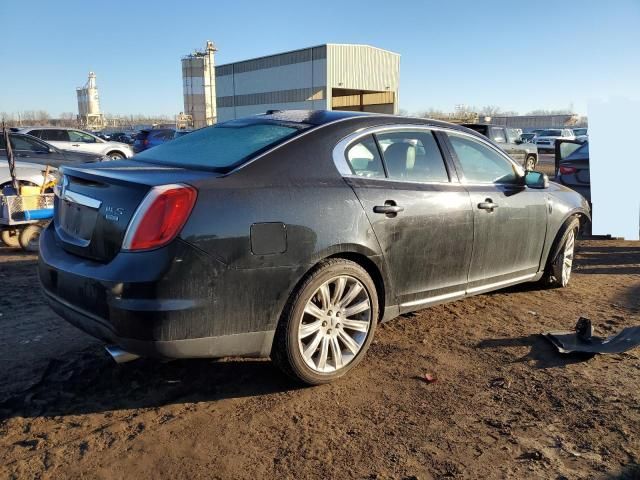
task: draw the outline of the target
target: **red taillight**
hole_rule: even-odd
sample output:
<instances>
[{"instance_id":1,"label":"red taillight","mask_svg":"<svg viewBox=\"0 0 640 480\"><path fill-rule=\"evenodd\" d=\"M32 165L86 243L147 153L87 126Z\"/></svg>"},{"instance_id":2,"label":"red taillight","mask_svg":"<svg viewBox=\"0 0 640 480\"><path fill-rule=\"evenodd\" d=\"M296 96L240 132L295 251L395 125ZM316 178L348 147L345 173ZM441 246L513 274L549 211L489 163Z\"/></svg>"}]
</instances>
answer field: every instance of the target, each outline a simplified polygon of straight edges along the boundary
<instances>
[{"instance_id":1,"label":"red taillight","mask_svg":"<svg viewBox=\"0 0 640 480\"><path fill-rule=\"evenodd\" d=\"M144 139L143 141L143 145L146 146L149 144L149 140L148 139Z\"/></svg>"},{"instance_id":2,"label":"red taillight","mask_svg":"<svg viewBox=\"0 0 640 480\"><path fill-rule=\"evenodd\" d=\"M152 188L145 198L136 212L126 232L123 244L123 250L144 250L161 247L175 238L187 220L195 203L197 192L192 186L176 185L166 185Z\"/></svg>"},{"instance_id":3,"label":"red taillight","mask_svg":"<svg viewBox=\"0 0 640 480\"><path fill-rule=\"evenodd\" d=\"M559 170L560 174L564 175L568 175L576 173L577 169L575 167L561 166L560 166Z\"/></svg>"}]
</instances>

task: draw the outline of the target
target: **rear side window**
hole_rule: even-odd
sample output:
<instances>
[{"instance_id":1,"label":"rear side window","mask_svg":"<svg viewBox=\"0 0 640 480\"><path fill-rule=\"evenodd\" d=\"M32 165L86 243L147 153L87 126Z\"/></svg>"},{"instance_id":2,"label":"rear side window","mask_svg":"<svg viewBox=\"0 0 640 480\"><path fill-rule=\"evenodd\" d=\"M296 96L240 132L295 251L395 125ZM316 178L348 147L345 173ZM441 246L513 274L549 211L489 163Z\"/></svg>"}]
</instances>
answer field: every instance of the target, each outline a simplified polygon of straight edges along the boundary
<instances>
[{"instance_id":1,"label":"rear side window","mask_svg":"<svg viewBox=\"0 0 640 480\"><path fill-rule=\"evenodd\" d=\"M28 132L28 134L35 137L42 138L42 130L32 130Z\"/></svg>"},{"instance_id":2,"label":"rear side window","mask_svg":"<svg viewBox=\"0 0 640 480\"><path fill-rule=\"evenodd\" d=\"M432 132L428 131L402 131L404 132L383 133L376 136L382 152L384 162L390 179L405 181L424 182L449 182L448 174L440 150Z\"/></svg>"},{"instance_id":3,"label":"rear side window","mask_svg":"<svg viewBox=\"0 0 640 480\"><path fill-rule=\"evenodd\" d=\"M514 182L518 177L514 165L493 149L486 145L469 137L448 132L448 136L457 157L461 165L466 181L472 183L507 183Z\"/></svg>"},{"instance_id":4,"label":"rear side window","mask_svg":"<svg viewBox=\"0 0 640 480\"><path fill-rule=\"evenodd\" d=\"M385 178L385 173L377 146L372 135L368 135L364 139L357 143L350 146L346 153L346 157L353 174L364 177L375 178Z\"/></svg>"},{"instance_id":5,"label":"rear side window","mask_svg":"<svg viewBox=\"0 0 640 480\"><path fill-rule=\"evenodd\" d=\"M69 141L69 136L66 130L52 129L45 130L41 130L39 137L46 141Z\"/></svg>"},{"instance_id":6,"label":"rear side window","mask_svg":"<svg viewBox=\"0 0 640 480\"><path fill-rule=\"evenodd\" d=\"M310 126L303 124L256 123L244 121L232 121L197 130L190 134L137 154L136 159L153 163L167 164L175 166L211 169L217 171L226 172L250 159L254 156L295 136Z\"/></svg>"}]
</instances>

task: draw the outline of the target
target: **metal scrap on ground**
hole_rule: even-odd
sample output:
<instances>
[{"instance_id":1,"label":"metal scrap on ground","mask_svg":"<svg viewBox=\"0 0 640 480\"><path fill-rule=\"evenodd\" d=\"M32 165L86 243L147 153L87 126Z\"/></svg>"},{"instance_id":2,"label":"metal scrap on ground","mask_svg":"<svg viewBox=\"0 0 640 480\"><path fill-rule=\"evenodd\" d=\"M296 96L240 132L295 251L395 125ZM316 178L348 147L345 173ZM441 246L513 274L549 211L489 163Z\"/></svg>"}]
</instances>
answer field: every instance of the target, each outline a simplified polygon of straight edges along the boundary
<instances>
[{"instance_id":1,"label":"metal scrap on ground","mask_svg":"<svg viewBox=\"0 0 640 480\"><path fill-rule=\"evenodd\" d=\"M548 332L543 334L558 350L561 353L588 353L611 354L622 353L640 345L640 326L627 327L617 334L606 338L603 337L593 336L593 330L590 319L580 317L573 331Z\"/></svg>"}]
</instances>

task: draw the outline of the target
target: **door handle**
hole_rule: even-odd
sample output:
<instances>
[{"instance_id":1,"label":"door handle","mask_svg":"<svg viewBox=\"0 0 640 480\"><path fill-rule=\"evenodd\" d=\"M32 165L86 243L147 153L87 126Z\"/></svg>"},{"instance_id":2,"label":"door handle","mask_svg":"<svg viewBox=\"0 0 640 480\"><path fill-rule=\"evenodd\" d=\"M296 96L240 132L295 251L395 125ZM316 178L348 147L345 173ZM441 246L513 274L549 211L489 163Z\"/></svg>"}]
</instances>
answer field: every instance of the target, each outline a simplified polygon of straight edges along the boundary
<instances>
[{"instance_id":1,"label":"door handle","mask_svg":"<svg viewBox=\"0 0 640 480\"><path fill-rule=\"evenodd\" d=\"M392 218L396 216L400 212L404 211L404 207L396 205L395 201L391 200L387 200L384 205L380 206L374 206L373 210L375 214L376 213L385 214L387 217Z\"/></svg>"},{"instance_id":2,"label":"door handle","mask_svg":"<svg viewBox=\"0 0 640 480\"><path fill-rule=\"evenodd\" d=\"M491 211L494 209L499 207L499 205L493 202L492 199L488 198L483 202L481 202L477 205L479 209L483 209Z\"/></svg>"},{"instance_id":3,"label":"door handle","mask_svg":"<svg viewBox=\"0 0 640 480\"><path fill-rule=\"evenodd\" d=\"M77 144L72 144L72 146L77 147L81 146L80 145L80 144L75 143Z\"/></svg>"}]
</instances>

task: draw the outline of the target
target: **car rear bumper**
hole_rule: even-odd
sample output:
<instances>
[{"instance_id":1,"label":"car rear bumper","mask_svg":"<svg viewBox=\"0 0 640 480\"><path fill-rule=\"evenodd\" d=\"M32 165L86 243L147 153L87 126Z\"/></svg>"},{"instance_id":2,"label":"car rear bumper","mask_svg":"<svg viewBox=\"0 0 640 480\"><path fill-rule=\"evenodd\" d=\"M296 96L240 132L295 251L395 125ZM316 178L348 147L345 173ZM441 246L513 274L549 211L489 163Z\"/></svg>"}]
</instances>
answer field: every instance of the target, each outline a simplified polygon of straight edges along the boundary
<instances>
[{"instance_id":1,"label":"car rear bumper","mask_svg":"<svg viewBox=\"0 0 640 480\"><path fill-rule=\"evenodd\" d=\"M273 330L247 332L247 325L233 324L215 315L215 303L210 296L211 284L222 269L216 262L184 242L178 241L167 247L150 252L120 253L108 264L93 262L68 253L58 244L53 227L49 226L42 234L40 241L39 278L46 300L54 311L77 328L107 343L118 345L125 350L139 355L172 358L217 357L238 355L247 356L269 356Z\"/></svg>"}]
</instances>

